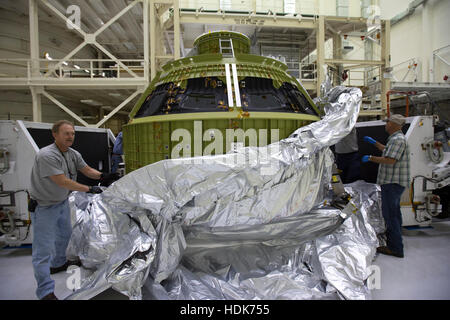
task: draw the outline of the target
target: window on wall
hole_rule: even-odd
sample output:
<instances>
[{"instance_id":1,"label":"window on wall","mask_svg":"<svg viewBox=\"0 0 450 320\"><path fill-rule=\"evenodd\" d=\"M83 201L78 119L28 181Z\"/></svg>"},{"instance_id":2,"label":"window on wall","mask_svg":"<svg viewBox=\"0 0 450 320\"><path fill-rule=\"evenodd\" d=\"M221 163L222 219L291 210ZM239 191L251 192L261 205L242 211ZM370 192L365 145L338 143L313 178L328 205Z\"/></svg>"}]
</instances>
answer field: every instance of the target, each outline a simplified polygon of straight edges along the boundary
<instances>
[{"instance_id":1,"label":"window on wall","mask_svg":"<svg viewBox=\"0 0 450 320\"><path fill-rule=\"evenodd\" d=\"M223 10L232 10L232 0L220 0L220 9Z\"/></svg>"},{"instance_id":2,"label":"window on wall","mask_svg":"<svg viewBox=\"0 0 450 320\"><path fill-rule=\"evenodd\" d=\"M348 17L349 15L349 0L337 0L336 3L336 15L339 16L343 16Z\"/></svg>"},{"instance_id":3,"label":"window on wall","mask_svg":"<svg viewBox=\"0 0 450 320\"><path fill-rule=\"evenodd\" d=\"M296 0L284 0L284 13L295 13L296 11Z\"/></svg>"},{"instance_id":4,"label":"window on wall","mask_svg":"<svg viewBox=\"0 0 450 320\"><path fill-rule=\"evenodd\" d=\"M371 6L372 0L361 0L360 5L361 3L361 17L367 18L369 15L369 7Z\"/></svg>"}]
</instances>

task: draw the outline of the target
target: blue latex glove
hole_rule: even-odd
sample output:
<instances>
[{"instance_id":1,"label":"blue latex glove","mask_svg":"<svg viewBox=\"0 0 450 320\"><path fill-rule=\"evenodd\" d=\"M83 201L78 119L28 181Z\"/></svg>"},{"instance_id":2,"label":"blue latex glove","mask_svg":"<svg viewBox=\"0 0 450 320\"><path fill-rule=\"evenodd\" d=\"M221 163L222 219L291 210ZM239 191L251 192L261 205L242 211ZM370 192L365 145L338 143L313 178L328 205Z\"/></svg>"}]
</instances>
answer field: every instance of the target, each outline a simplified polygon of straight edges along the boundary
<instances>
[{"instance_id":1,"label":"blue latex glove","mask_svg":"<svg viewBox=\"0 0 450 320\"><path fill-rule=\"evenodd\" d=\"M376 140L368 136L364 136L363 140L366 142L370 143L371 144L375 144L376 142Z\"/></svg>"},{"instance_id":2,"label":"blue latex glove","mask_svg":"<svg viewBox=\"0 0 450 320\"><path fill-rule=\"evenodd\" d=\"M370 155L364 155L362 158L362 162L365 163L369 161Z\"/></svg>"}]
</instances>

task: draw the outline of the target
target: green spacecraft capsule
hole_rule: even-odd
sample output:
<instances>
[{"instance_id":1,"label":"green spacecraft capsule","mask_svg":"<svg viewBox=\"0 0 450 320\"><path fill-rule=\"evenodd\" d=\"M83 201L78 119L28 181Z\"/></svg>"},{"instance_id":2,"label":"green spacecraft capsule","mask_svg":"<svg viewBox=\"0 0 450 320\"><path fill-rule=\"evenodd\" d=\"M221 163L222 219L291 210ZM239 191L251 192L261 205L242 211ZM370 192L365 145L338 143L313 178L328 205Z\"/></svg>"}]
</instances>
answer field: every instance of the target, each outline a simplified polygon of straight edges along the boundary
<instances>
[{"instance_id":1,"label":"green spacecraft capsule","mask_svg":"<svg viewBox=\"0 0 450 320\"><path fill-rule=\"evenodd\" d=\"M197 38L194 43L195 47L188 56L165 64L157 74L131 111L129 123L123 127L123 139L126 169L127 173L149 164L165 159L210 155L224 154L239 143L246 146L263 146L287 137L298 128L320 119L320 112L302 85L292 76L286 72L287 66L280 61L266 57L250 54L250 38L237 32L221 31L204 34Z\"/></svg>"}]
</instances>

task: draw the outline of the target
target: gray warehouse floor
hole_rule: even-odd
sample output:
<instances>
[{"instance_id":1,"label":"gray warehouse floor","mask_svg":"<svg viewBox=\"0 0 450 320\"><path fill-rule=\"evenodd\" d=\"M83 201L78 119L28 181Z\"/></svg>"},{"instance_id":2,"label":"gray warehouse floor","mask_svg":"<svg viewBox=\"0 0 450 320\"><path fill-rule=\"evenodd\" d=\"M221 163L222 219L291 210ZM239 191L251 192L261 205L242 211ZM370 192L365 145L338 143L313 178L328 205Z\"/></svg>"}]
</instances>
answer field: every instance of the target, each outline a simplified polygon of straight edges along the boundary
<instances>
[{"instance_id":1,"label":"gray warehouse floor","mask_svg":"<svg viewBox=\"0 0 450 320\"><path fill-rule=\"evenodd\" d=\"M450 219L434 221L431 228L403 229L403 235L405 250L405 258L401 259L389 256L381 255L377 256L373 264L380 268L381 280L381 289L372 289L372 296L374 300L407 299L418 299L433 300L450 299ZM31 248L6 248L0 250L0 300L35 300L35 282L31 260ZM52 276L56 284L55 294L60 298L66 297L70 292L66 285L66 280L71 274L62 272ZM125 296L111 289L99 294L93 299L109 299L114 300L129 299Z\"/></svg>"}]
</instances>

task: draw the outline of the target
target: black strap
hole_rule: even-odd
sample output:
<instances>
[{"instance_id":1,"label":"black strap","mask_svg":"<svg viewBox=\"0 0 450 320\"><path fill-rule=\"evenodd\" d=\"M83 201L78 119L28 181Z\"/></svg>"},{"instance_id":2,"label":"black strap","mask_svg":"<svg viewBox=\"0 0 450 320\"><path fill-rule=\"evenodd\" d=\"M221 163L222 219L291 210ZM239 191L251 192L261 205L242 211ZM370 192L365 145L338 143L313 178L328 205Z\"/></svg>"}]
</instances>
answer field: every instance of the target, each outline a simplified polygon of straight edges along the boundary
<instances>
[{"instance_id":1,"label":"black strap","mask_svg":"<svg viewBox=\"0 0 450 320\"><path fill-rule=\"evenodd\" d=\"M70 178L71 180L72 178L72 174L67 160L63 153L56 144L55 144L57 148L60 152L66 163L66 164Z\"/></svg>"}]
</instances>

